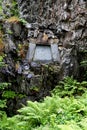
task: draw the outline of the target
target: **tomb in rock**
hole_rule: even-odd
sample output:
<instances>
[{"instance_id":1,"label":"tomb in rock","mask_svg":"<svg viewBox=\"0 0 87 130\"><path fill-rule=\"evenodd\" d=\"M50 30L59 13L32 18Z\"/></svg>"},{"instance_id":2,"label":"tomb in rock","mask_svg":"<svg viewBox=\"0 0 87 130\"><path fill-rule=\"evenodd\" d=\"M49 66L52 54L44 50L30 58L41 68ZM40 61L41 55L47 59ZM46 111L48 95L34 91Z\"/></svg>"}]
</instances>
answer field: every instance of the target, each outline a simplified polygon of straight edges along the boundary
<instances>
[{"instance_id":1,"label":"tomb in rock","mask_svg":"<svg viewBox=\"0 0 87 130\"><path fill-rule=\"evenodd\" d=\"M31 61L29 62L35 61L33 62L45 63L49 63L58 62L59 64L60 60L59 52L58 48L58 44L54 43L55 44L47 44L43 45L45 44L39 44L31 43L30 42L29 47L27 54L27 58L26 56L27 60Z\"/></svg>"}]
</instances>

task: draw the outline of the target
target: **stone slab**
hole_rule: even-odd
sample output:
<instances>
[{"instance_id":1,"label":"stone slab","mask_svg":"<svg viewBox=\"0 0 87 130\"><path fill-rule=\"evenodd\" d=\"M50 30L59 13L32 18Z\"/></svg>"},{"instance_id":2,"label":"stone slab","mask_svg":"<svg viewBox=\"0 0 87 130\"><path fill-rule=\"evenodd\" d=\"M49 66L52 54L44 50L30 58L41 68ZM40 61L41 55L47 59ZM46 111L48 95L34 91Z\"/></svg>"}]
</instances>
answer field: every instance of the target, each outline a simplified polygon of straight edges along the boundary
<instances>
[{"instance_id":1,"label":"stone slab","mask_svg":"<svg viewBox=\"0 0 87 130\"><path fill-rule=\"evenodd\" d=\"M51 50L51 46L45 45L46 46L42 45L36 45L35 53L34 56L33 60L36 61L46 62L50 62L51 61L52 63L52 55Z\"/></svg>"},{"instance_id":2,"label":"stone slab","mask_svg":"<svg viewBox=\"0 0 87 130\"><path fill-rule=\"evenodd\" d=\"M33 59L34 54L36 46L36 44L30 43L29 42L29 47L26 58L27 60L32 61Z\"/></svg>"},{"instance_id":3,"label":"stone slab","mask_svg":"<svg viewBox=\"0 0 87 130\"><path fill-rule=\"evenodd\" d=\"M54 62L56 61L60 63L60 57L58 48L58 44L51 44L52 57Z\"/></svg>"}]
</instances>

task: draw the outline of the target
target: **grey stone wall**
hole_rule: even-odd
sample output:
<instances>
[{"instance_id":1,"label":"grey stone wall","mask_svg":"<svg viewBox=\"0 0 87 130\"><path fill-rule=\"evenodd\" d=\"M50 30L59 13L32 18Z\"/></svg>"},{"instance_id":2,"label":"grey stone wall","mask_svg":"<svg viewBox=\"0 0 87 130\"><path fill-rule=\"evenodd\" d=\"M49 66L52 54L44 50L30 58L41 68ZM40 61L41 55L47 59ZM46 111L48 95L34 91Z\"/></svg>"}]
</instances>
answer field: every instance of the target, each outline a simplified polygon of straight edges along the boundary
<instances>
[{"instance_id":1,"label":"grey stone wall","mask_svg":"<svg viewBox=\"0 0 87 130\"><path fill-rule=\"evenodd\" d=\"M38 1L34 0L33 1L31 0L27 1L23 0L18 0L19 8L20 12L20 16L25 19L30 23L38 24L36 25L40 27L48 28L54 31L56 35L60 40L60 43L62 43L64 47L68 47L70 43L70 45L76 44L79 48L80 49L87 47L86 42L86 38L85 40L86 35L87 19L87 1L85 0L45 0L47 1L39 0ZM85 47L84 45L85 42ZM81 46L78 46L79 45Z\"/></svg>"},{"instance_id":2,"label":"grey stone wall","mask_svg":"<svg viewBox=\"0 0 87 130\"><path fill-rule=\"evenodd\" d=\"M8 20L4 22L3 26L5 34L5 52L9 57L13 58L12 60L16 60L14 62L14 66L16 66L13 70L17 72L17 73L24 74L29 72L29 70L25 71L26 67L22 67L26 59L28 50L28 44L32 43L33 41L36 45L38 43L42 43L46 44L47 43L51 44L55 43L58 45L58 49L60 62L58 65L61 69L59 70L63 72L59 74L61 78L59 79L63 79L65 76L69 76L73 75L74 77L78 77L79 73L79 60L78 53L87 49L87 2L84 0L49 0L47 1L41 0L35 1L37 0L17 0L20 16L21 18L26 20L27 22L24 26L23 23L19 22L18 23L12 22L12 23L8 21ZM10 10L11 5L11 1L7 1L4 0L3 3L3 11L5 11L6 10L5 5L7 4L6 1L10 6L9 5L9 10ZM13 55L17 56L18 57L14 58L12 56ZM11 11L7 10L7 14ZM8 33L10 29L12 33ZM27 60L27 64L31 64ZM17 63L19 65L17 68ZM28 75L31 76L32 74ZM25 68L24 70L22 69Z\"/></svg>"}]
</instances>

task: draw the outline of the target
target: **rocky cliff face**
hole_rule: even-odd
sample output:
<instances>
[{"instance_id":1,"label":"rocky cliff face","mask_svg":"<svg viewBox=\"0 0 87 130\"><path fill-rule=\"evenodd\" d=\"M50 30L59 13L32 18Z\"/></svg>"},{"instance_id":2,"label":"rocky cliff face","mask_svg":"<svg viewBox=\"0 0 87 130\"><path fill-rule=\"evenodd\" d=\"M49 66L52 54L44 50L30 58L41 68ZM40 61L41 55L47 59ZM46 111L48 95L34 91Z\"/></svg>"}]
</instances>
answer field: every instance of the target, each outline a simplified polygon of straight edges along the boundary
<instances>
[{"instance_id":1,"label":"rocky cliff face","mask_svg":"<svg viewBox=\"0 0 87 130\"><path fill-rule=\"evenodd\" d=\"M31 34L31 37L35 35L35 32L37 32L36 36L37 34L38 36L38 31L40 31L42 30L47 33L50 32L52 37L54 37L54 36L58 39L57 43L61 52L60 53L61 59L61 63L64 69L64 76L71 75L78 75L78 61L77 52L83 51L87 49L87 36L86 38L87 32L87 12L86 14L87 8L87 1L83 0L56 0L42 1L44 0L34 1L26 1L22 0L20 1L18 0L18 3L20 12L20 16L28 21L33 29L33 32L31 28L29 32L29 37Z\"/></svg>"},{"instance_id":2,"label":"rocky cliff face","mask_svg":"<svg viewBox=\"0 0 87 130\"><path fill-rule=\"evenodd\" d=\"M86 30L87 12L86 14L87 8L87 2L84 0L56 0L40 1L42 0L36 1L26 1L22 0L20 1L18 0L19 8L21 17L26 19L29 23L36 25L36 27L41 28L52 30L58 38L65 48L67 47L70 42L71 46L73 44L76 42L80 44L79 50L80 49L82 49L83 44L81 44L81 38L83 39L86 34ZM83 36L83 32L85 33ZM79 41L80 38L80 43ZM84 27L84 31L83 29ZM72 43L73 41L74 43Z\"/></svg>"},{"instance_id":3,"label":"rocky cliff face","mask_svg":"<svg viewBox=\"0 0 87 130\"><path fill-rule=\"evenodd\" d=\"M3 40L4 42L4 51L6 55L4 60L7 65L7 66L2 69L3 77L6 81L8 81L12 83L12 85L11 89L18 93L26 94L26 98L21 99L24 103L26 99L37 100L44 96L48 95L50 90L54 88L57 83L66 76L72 76L72 75L77 78L79 78L80 70L79 72L80 61L85 58L84 57L83 53L87 48L87 1L85 0L45 0L47 1L41 0L37 0L39 1L33 0L17 0L20 17L20 18L13 17L13 15L11 12L12 1L10 0L4 0L3 3L3 11L6 15L8 19L2 20L1 20L3 28L4 36ZM38 48L41 54L41 49L39 48L43 48L42 49L45 53L42 54L42 59L46 60L47 59L52 59L52 62L48 63L43 63L40 59L41 59L40 55L38 56ZM34 61L34 59L38 59L39 58L39 62ZM16 105L17 107L18 103L16 100L15 107ZM46 59L43 55L47 55ZM37 47L36 52L35 51L35 47L36 49ZM34 54L37 54L37 55L34 56ZM52 53L50 51L51 49ZM45 45L45 50L44 48ZM32 55L33 52L33 57Z\"/></svg>"}]
</instances>

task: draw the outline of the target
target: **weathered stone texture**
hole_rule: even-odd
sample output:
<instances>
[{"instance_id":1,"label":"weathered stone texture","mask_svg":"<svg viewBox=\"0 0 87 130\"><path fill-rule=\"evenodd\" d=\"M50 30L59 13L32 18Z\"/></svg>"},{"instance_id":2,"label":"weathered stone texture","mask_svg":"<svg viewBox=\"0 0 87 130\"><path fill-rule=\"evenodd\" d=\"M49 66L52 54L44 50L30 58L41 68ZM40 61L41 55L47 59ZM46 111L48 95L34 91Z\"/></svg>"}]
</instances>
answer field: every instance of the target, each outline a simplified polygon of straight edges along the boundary
<instances>
[{"instance_id":1,"label":"weathered stone texture","mask_svg":"<svg viewBox=\"0 0 87 130\"><path fill-rule=\"evenodd\" d=\"M86 36L87 20L87 1L83 0L50 0L46 1L40 0L36 1L36 0L31 1L33 0L26 1L22 0L20 1L18 0L19 6L21 17L26 19L29 23L36 25L38 27L49 28L47 29L53 30L53 31L60 40L64 47L68 46L68 44L77 44L77 45L79 48L79 49L83 49L81 47L85 46L84 45L81 41L82 38L82 42L84 38L84 40L85 40ZM86 43L85 44L86 46L84 47L87 47ZM78 45L80 45L80 47L79 47ZM77 43L78 41L78 44Z\"/></svg>"},{"instance_id":2,"label":"weathered stone texture","mask_svg":"<svg viewBox=\"0 0 87 130\"><path fill-rule=\"evenodd\" d=\"M30 68L27 70L24 69L24 63L23 65L24 60L29 60L26 62L31 66L31 61L32 60L28 61L33 58L34 53L31 48L32 48L31 43L38 44L43 44L41 45L49 44L51 45L54 61L54 63L56 59L59 61L60 65L59 65L62 71L62 75L61 79L66 76L70 76L72 75L76 77L80 74L79 73L78 53L87 49L87 1L83 0L49 0L47 1L41 0L35 1L37 0L17 0L20 14L20 17L26 19L27 23L28 24L24 25L20 22L16 23L18 22L9 23L9 21L6 21L3 25L6 36L5 41L6 41L5 48L6 55L12 58L12 55L16 55L20 60L20 61L15 60L15 58L13 58L16 62L14 66L16 67L14 68L16 72L25 75L29 75ZM3 2L3 13L6 9L5 7L8 3L10 6L8 7L10 11L11 1L9 0L6 2L5 0ZM56 54L55 56L56 48L54 44L55 42L57 46L58 44L58 49L57 54L58 52L58 58ZM28 52L28 43L30 47ZM31 56L32 57L28 59L29 56ZM34 48L36 47L34 44ZM32 53L32 55L28 54ZM9 12L8 9L7 12Z\"/></svg>"},{"instance_id":3,"label":"weathered stone texture","mask_svg":"<svg viewBox=\"0 0 87 130\"><path fill-rule=\"evenodd\" d=\"M41 0L35 1L37 0L17 0L20 14L20 17L25 19L28 22L24 25L20 22L14 22L10 23L9 20L5 21L3 25L4 31L6 36L5 37L5 43L6 41L5 48L5 53L7 53L7 57L14 58L11 60L15 60L14 63L14 69L18 74L27 75L27 77L32 77L32 72L30 71L34 70L34 74L38 74L35 72L42 73L38 71L37 72L38 64L36 63L30 63L32 60L38 57L33 57L35 52L36 45L34 44L38 44L47 45L45 44L51 45L52 56L54 60L54 62L57 60L59 64L57 65L61 67L60 72L62 69L62 76L58 76L62 79L66 76L70 76L72 75L76 77L78 77L79 73L79 65L78 61L79 61L78 53L87 49L87 2L84 0L49 0L47 1ZM3 11L4 10L6 10L5 6L7 4L5 0L3 1L4 7ZM17 56L16 59L11 56L13 55ZM10 2L12 1L8 0L8 3L12 3ZM28 64L26 68L24 64ZM56 46L57 44L58 48L58 52ZM57 52L58 54L56 56L56 50ZM33 68L32 65L36 65ZM32 52L32 47L34 48L33 50ZM28 43L29 45L29 50L28 47ZM20 59L18 62L18 58ZM45 57L44 55L42 58ZM10 5L9 8L10 10ZM33 44L34 46L31 45ZM29 68L27 67L30 66Z\"/></svg>"}]
</instances>

